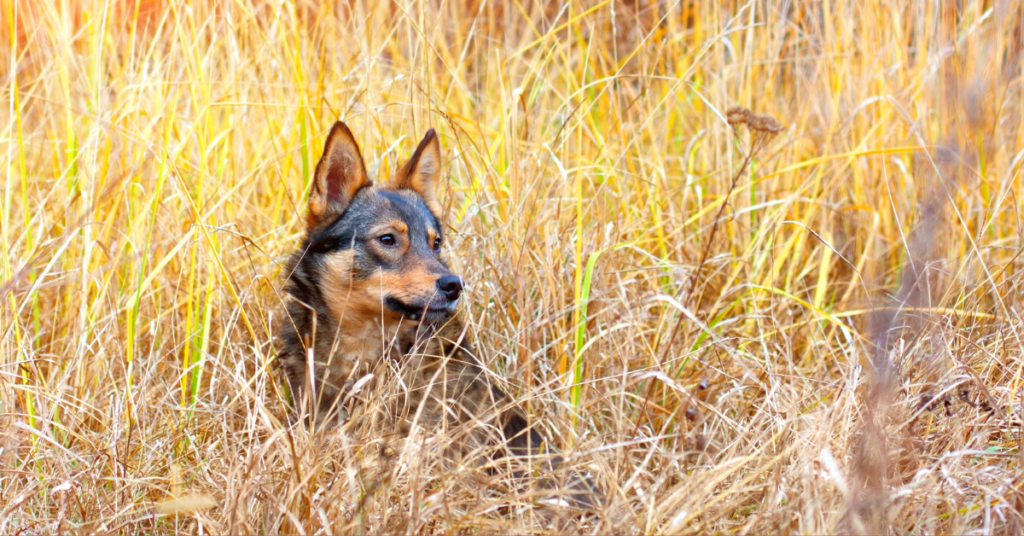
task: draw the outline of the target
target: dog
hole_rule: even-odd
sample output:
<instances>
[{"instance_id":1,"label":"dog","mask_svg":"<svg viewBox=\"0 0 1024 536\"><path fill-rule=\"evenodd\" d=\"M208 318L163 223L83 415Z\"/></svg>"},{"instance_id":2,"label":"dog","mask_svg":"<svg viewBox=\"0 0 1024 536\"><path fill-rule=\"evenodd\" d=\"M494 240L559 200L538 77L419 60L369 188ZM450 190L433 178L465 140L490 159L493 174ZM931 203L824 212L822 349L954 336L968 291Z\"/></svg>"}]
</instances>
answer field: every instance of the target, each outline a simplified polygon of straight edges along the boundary
<instances>
[{"instance_id":1,"label":"dog","mask_svg":"<svg viewBox=\"0 0 1024 536\"><path fill-rule=\"evenodd\" d=\"M305 238L287 263L285 290L290 299L276 339L278 360L295 407L315 423L339 423L358 418L384 420L398 436L406 437L416 427L455 438L443 454L448 461L463 462L486 451L490 459L526 461L514 474L541 473L540 488L569 490L562 504L590 510L597 506L596 490L590 480L572 471L559 471L561 457L547 458L539 472L531 460L551 450L520 407L493 381L466 338L466 325L459 315L464 281L450 270L444 251L444 210L437 196L443 162L438 135L430 128L408 161L391 178L376 185L368 177L360 149L350 129L340 120L331 128L309 190ZM396 369L400 370L399 390L382 399L373 387L377 379ZM364 393L377 393L370 400Z\"/></svg>"}]
</instances>

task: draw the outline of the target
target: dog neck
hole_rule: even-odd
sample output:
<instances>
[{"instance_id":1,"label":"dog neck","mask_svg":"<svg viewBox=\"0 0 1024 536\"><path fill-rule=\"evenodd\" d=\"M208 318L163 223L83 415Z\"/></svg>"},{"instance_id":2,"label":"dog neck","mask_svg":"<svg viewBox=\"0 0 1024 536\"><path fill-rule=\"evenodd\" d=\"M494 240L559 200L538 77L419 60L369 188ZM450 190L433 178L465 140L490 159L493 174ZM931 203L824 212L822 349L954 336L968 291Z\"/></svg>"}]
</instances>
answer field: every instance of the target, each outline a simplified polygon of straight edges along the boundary
<instances>
[{"instance_id":1,"label":"dog neck","mask_svg":"<svg viewBox=\"0 0 1024 536\"><path fill-rule=\"evenodd\" d=\"M373 315L351 310L327 311L322 325L317 325L315 332L316 341L309 341L314 346L318 361L374 363L381 359L398 359L414 345L419 325L415 322L385 314Z\"/></svg>"}]
</instances>

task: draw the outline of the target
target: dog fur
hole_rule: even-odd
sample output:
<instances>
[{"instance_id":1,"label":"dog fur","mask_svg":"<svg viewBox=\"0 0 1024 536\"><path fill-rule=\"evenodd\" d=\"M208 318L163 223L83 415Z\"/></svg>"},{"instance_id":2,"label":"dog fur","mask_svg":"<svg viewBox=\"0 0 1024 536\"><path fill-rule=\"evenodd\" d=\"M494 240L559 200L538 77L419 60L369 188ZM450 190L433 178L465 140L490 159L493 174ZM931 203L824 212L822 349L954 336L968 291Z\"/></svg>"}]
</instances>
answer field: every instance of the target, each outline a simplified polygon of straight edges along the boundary
<instances>
[{"instance_id":1,"label":"dog fur","mask_svg":"<svg viewBox=\"0 0 1024 536\"><path fill-rule=\"evenodd\" d=\"M388 180L376 185L369 180L359 148L348 126L338 121L330 131L309 192L305 239L288 262L286 292L291 298L277 338L278 359L296 408L317 423L346 421L356 417L386 420L399 437L408 435L415 425L431 431L443 431L455 440L445 453L446 459L460 461L489 448L489 458L527 458L548 450L520 407L493 381L469 344L459 312L462 281L449 270L444 253L443 210L437 196L442 164L439 138L431 128L408 161ZM376 392L364 381L380 377L387 367L401 370L401 390L382 403L370 404L360 393ZM572 505L593 507L591 482L573 473L568 476ZM547 472L554 471L561 460L548 461ZM365 408L375 408L376 415L365 416ZM557 487L545 475L546 488Z\"/></svg>"}]
</instances>

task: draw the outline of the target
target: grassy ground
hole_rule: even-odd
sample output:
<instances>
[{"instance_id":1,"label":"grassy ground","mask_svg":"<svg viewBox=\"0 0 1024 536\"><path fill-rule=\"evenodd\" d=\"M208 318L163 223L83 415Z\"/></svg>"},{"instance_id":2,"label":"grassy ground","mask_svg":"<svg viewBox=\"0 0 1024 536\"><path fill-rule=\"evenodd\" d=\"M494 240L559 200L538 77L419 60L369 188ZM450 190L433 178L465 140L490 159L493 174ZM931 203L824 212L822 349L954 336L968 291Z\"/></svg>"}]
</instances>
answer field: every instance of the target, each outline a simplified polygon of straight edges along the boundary
<instances>
[{"instance_id":1,"label":"grassy ground","mask_svg":"<svg viewBox=\"0 0 1024 536\"><path fill-rule=\"evenodd\" d=\"M569 2L447 0L319 3L263 0L0 1L0 300L0 533L355 532L947 533L1024 531L1022 267L1024 123L1024 6L1020 0ZM281 261L300 238L305 191L328 128L339 117L351 125L378 177L396 168L429 126L439 130L447 162L450 251L470 286L468 314L477 348L558 446L596 477L610 504L601 516L583 520L556 515L466 469L447 468L412 448L385 460L363 437L290 428L272 364L272 321L278 313ZM726 120L735 105L775 117L784 128L774 137Z\"/></svg>"}]
</instances>

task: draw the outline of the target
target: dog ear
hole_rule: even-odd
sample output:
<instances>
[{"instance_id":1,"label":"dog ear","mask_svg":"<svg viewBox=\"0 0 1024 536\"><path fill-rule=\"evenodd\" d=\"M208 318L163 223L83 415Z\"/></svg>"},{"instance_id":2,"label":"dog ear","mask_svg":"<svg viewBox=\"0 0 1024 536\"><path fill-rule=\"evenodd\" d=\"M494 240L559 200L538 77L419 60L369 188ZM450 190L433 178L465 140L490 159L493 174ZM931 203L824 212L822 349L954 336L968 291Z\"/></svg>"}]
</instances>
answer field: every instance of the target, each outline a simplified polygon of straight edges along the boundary
<instances>
[{"instance_id":1,"label":"dog ear","mask_svg":"<svg viewBox=\"0 0 1024 536\"><path fill-rule=\"evenodd\" d=\"M442 208L437 196L437 191L441 175L441 159L440 144L435 130L431 128L419 144L412 156L383 187L396 190L406 189L416 192L423 200L429 210L440 220L442 216Z\"/></svg>"},{"instance_id":2,"label":"dog ear","mask_svg":"<svg viewBox=\"0 0 1024 536\"><path fill-rule=\"evenodd\" d=\"M348 127L339 120L333 126L326 140L323 153L317 165L309 195L308 208L307 229L315 230L332 221L343 213L358 190L370 184L359 147Z\"/></svg>"}]
</instances>

